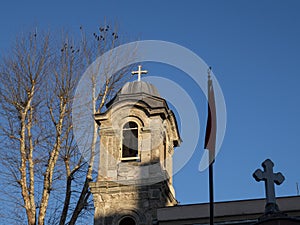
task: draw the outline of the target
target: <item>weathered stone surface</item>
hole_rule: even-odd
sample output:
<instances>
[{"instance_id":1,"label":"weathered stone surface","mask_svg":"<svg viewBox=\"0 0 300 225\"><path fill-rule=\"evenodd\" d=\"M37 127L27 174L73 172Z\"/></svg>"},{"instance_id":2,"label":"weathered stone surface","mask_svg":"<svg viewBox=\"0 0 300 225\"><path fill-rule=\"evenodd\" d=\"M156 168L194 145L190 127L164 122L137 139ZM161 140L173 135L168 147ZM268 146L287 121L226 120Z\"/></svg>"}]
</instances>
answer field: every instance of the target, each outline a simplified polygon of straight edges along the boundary
<instances>
[{"instance_id":1,"label":"weathered stone surface","mask_svg":"<svg viewBox=\"0 0 300 225\"><path fill-rule=\"evenodd\" d=\"M156 214L157 208L174 205L177 203L172 182L172 156L174 152L174 148L180 144L181 140L177 128L176 119L173 114L168 108L167 104L151 86L142 84L142 92L138 91L136 84L132 85L128 84L123 91L119 92L115 98L108 105L108 109L105 113L95 114L96 121L100 126L100 159L97 182L90 183L90 187L94 197L95 213L94 225L118 225L120 220L125 216L133 218L138 225L151 225L156 218ZM122 131L124 124L130 121L136 123L138 128L138 157L130 160L122 158Z\"/></svg>"}]
</instances>

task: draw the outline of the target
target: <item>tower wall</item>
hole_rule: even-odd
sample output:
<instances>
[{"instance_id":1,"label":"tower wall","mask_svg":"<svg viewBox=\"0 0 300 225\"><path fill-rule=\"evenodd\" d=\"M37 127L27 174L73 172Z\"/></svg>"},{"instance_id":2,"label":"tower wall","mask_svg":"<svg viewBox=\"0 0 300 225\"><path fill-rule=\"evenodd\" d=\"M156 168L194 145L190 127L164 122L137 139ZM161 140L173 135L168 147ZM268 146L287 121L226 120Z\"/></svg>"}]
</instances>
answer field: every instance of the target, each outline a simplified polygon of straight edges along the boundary
<instances>
[{"instance_id":1,"label":"tower wall","mask_svg":"<svg viewBox=\"0 0 300 225\"><path fill-rule=\"evenodd\" d=\"M146 101L130 101L130 98L116 103L104 113L95 115L95 119L100 126L100 160L97 181L89 184L94 197L95 215L95 225L119 225L120 221L125 217L129 217L133 219L136 224L145 225L152 225L156 218L156 212L158 208L175 205L177 203L172 182L172 157L174 150L174 143L179 143L180 140L175 122L175 118L168 108L164 100L160 98L147 97ZM128 160L122 157L123 125L131 121L138 125L138 156L132 160ZM156 105L161 107L152 107Z\"/></svg>"}]
</instances>

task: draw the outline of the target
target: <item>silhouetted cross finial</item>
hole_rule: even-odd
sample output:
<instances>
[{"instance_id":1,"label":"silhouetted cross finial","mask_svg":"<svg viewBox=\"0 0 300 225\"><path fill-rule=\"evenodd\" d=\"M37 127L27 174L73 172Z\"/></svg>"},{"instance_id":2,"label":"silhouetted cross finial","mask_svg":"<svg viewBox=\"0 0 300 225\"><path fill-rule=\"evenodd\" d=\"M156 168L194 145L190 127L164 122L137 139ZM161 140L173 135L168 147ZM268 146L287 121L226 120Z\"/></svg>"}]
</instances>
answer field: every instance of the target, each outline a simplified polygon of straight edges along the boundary
<instances>
[{"instance_id":1,"label":"silhouetted cross finial","mask_svg":"<svg viewBox=\"0 0 300 225\"><path fill-rule=\"evenodd\" d=\"M263 181L265 182L266 200L267 206L272 204L275 208L272 207L272 211L276 211L277 206L276 205L276 200L274 183L278 185L280 185L285 179L283 175L279 172L280 173L273 173L273 170L274 164L269 158L262 163L262 168L263 166L264 170L263 172L261 169L257 169L253 174L253 178L254 177L256 181Z\"/></svg>"},{"instance_id":2,"label":"silhouetted cross finial","mask_svg":"<svg viewBox=\"0 0 300 225\"><path fill-rule=\"evenodd\" d=\"M137 71L133 71L131 72L133 76L134 75L137 74L138 76L138 81L142 80L141 79L141 75L143 74L147 74L149 72L146 70L142 70L142 66L140 65L139 64L138 69Z\"/></svg>"}]
</instances>

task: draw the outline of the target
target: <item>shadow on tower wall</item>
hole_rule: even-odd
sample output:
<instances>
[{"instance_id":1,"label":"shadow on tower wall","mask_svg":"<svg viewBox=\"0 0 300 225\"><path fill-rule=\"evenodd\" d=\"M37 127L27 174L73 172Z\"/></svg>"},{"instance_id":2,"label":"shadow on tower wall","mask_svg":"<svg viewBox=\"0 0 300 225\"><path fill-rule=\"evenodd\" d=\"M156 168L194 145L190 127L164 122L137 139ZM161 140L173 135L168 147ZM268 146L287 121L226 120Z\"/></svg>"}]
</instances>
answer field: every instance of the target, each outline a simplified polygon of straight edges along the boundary
<instances>
[{"instance_id":1,"label":"shadow on tower wall","mask_svg":"<svg viewBox=\"0 0 300 225\"><path fill-rule=\"evenodd\" d=\"M150 174L155 172L155 176L150 177L150 178L146 180L143 173L143 179L131 179L120 181L99 180L96 182L90 183L90 187L94 197L95 211L94 225L151 225L156 223L156 212L158 208L177 204L172 188L172 184L169 183L169 178L166 171L160 166L160 163L156 163L155 166L151 165L150 170ZM130 164L135 166L138 162L119 162L125 165L125 169L130 169ZM139 165L138 168L142 171L144 166L150 168L146 165Z\"/></svg>"}]
</instances>

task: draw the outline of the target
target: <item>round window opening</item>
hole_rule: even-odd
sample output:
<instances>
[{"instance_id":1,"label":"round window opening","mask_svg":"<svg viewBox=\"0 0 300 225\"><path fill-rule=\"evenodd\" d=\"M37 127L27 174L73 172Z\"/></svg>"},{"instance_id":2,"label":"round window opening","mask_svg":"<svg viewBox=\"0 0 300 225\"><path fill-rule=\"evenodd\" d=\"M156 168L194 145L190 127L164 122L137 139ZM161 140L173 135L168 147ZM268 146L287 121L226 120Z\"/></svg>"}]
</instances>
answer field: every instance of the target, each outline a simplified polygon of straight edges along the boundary
<instances>
[{"instance_id":1,"label":"round window opening","mask_svg":"<svg viewBox=\"0 0 300 225\"><path fill-rule=\"evenodd\" d=\"M131 217L124 217L119 223L119 225L136 225L136 224L135 220Z\"/></svg>"}]
</instances>

